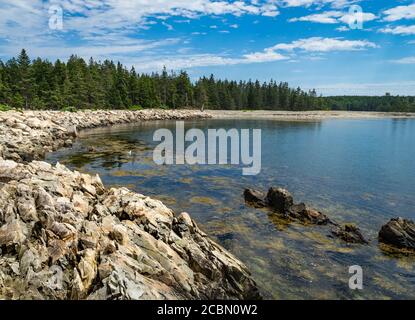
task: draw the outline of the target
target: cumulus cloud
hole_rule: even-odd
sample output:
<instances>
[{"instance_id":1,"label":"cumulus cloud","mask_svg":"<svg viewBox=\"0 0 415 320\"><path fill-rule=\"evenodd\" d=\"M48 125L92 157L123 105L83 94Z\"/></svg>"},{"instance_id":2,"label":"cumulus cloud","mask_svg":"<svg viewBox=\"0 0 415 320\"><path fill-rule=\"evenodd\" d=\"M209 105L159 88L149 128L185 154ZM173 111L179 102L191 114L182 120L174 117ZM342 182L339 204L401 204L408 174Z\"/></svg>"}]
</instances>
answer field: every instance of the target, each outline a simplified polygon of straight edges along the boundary
<instances>
[{"instance_id":1,"label":"cumulus cloud","mask_svg":"<svg viewBox=\"0 0 415 320\"><path fill-rule=\"evenodd\" d=\"M282 43L278 44L271 48L273 50L280 50L287 51L300 50L308 52L319 52L342 51L354 51L361 50L379 47L374 43L370 42L366 40L346 40L342 38L333 38L311 37L313 38L303 39L297 40L290 43Z\"/></svg>"},{"instance_id":2,"label":"cumulus cloud","mask_svg":"<svg viewBox=\"0 0 415 320\"><path fill-rule=\"evenodd\" d=\"M288 59L288 57L276 52L271 49L266 49L262 52L257 52L249 54L244 55L244 59L250 62L266 62L284 60Z\"/></svg>"},{"instance_id":3,"label":"cumulus cloud","mask_svg":"<svg viewBox=\"0 0 415 320\"><path fill-rule=\"evenodd\" d=\"M344 8L344 7L352 5L352 4L360 2L362 0L279 0L280 5L287 7L307 7L314 6L321 7L327 5L331 6L333 8Z\"/></svg>"},{"instance_id":4,"label":"cumulus cloud","mask_svg":"<svg viewBox=\"0 0 415 320\"><path fill-rule=\"evenodd\" d=\"M361 19L362 22L365 22L374 20L378 17L371 13L365 13L367 12L359 13L355 14L345 13L341 11L329 11L315 14L314 14L297 18L293 18L288 21L291 22L296 22L300 21L305 22L310 22L326 24L336 24L341 23L350 24L354 23L357 19Z\"/></svg>"},{"instance_id":5,"label":"cumulus cloud","mask_svg":"<svg viewBox=\"0 0 415 320\"><path fill-rule=\"evenodd\" d=\"M197 18L204 15L232 15L236 16L251 15L275 16L279 13L275 5L267 2L254 4L239 0L232 1L216 0L118 0L104 0L100 1L94 0L52 0L48 1L38 0L16 0L8 2L0 2L0 37L9 39L12 34L14 40L29 37L45 37L53 32L48 28L49 17L48 9L52 5L56 5L62 8L65 15L62 33L75 32L81 39L110 32L128 33L139 28L145 28L154 23L154 19L165 20L170 17L180 17L188 20Z\"/></svg>"},{"instance_id":6,"label":"cumulus cloud","mask_svg":"<svg viewBox=\"0 0 415 320\"><path fill-rule=\"evenodd\" d=\"M400 20L405 19L415 19L415 4L411 4L413 5L403 6L398 6L388 10L384 11L383 14L387 16L383 18L385 19L383 20L391 22Z\"/></svg>"},{"instance_id":7,"label":"cumulus cloud","mask_svg":"<svg viewBox=\"0 0 415 320\"><path fill-rule=\"evenodd\" d=\"M78 53L82 56L88 49L92 57L98 52L106 52L110 55L115 54L114 50L118 50L123 46L123 51L126 55L157 47L170 45L168 41L154 41L144 42L137 39L137 33L141 30L147 30L153 25L159 23L169 30L173 31L173 25L166 19L175 18L170 21L183 21L187 22L205 15L211 16L230 15L238 17L245 15L267 16L272 17L279 14L277 6L271 2L258 1L251 2L239 0L106 0L99 1L94 0L15 0L10 2L0 1L0 41L0 56L16 55L22 47L26 48L34 55L40 54L44 57L59 58L66 58L69 53ZM50 16L49 9L51 5L56 5L63 9L63 30L52 30L48 27ZM230 28L238 28L238 24L232 24Z\"/></svg>"},{"instance_id":8,"label":"cumulus cloud","mask_svg":"<svg viewBox=\"0 0 415 320\"><path fill-rule=\"evenodd\" d=\"M411 25L407 26L404 26L388 27L381 29L380 28L380 32L388 34L399 35L415 35L415 25Z\"/></svg>"},{"instance_id":9,"label":"cumulus cloud","mask_svg":"<svg viewBox=\"0 0 415 320\"><path fill-rule=\"evenodd\" d=\"M289 58L280 54L272 52L264 52L262 53L256 53L248 54L238 57L232 57L220 55L207 54L177 55L173 57L160 56L155 59L151 57L134 58L129 60L130 64L135 66L137 69L147 71L161 70L165 65L172 69L177 69L201 67L218 66L245 64L260 63L284 60Z\"/></svg>"},{"instance_id":10,"label":"cumulus cloud","mask_svg":"<svg viewBox=\"0 0 415 320\"><path fill-rule=\"evenodd\" d=\"M280 13L276 5L270 2L262 6L262 15L264 16L271 17L275 17L279 15Z\"/></svg>"},{"instance_id":11,"label":"cumulus cloud","mask_svg":"<svg viewBox=\"0 0 415 320\"><path fill-rule=\"evenodd\" d=\"M314 14L297 18L293 18L288 21L291 22L300 22L298 21L305 22L311 22L329 24L335 24L339 23L338 17L339 19L342 15L342 13L337 11L330 11L321 13L317 14Z\"/></svg>"},{"instance_id":12,"label":"cumulus cloud","mask_svg":"<svg viewBox=\"0 0 415 320\"><path fill-rule=\"evenodd\" d=\"M378 18L375 14L371 13L363 12L362 13L352 14L349 13L341 16L338 20L346 24L353 24L356 20L356 18L361 19L360 21L364 23L365 22L372 21Z\"/></svg>"},{"instance_id":13,"label":"cumulus cloud","mask_svg":"<svg viewBox=\"0 0 415 320\"><path fill-rule=\"evenodd\" d=\"M231 57L226 55L198 54L169 57L159 56L155 59L154 57L146 57L136 58L130 61L133 65L142 70L149 70L160 69L166 65L174 69L200 67L228 65L262 63L280 61L290 61L293 55L296 56L293 51L298 50L315 54L305 58L313 60L321 60L325 58L316 54L320 54L332 51L354 51L377 47L375 44L364 40L358 40L352 41L339 38L316 38L301 39L287 44L281 43L261 51L249 53L238 57Z\"/></svg>"}]
</instances>

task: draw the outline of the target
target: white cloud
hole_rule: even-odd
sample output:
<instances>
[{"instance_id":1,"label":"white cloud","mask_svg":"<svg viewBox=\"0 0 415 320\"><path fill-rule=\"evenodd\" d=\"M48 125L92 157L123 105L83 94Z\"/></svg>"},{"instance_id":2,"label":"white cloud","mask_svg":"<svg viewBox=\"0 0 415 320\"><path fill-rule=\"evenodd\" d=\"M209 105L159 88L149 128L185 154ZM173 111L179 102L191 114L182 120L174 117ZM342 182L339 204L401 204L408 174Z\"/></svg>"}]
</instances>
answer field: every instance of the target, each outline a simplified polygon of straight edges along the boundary
<instances>
[{"instance_id":1,"label":"white cloud","mask_svg":"<svg viewBox=\"0 0 415 320\"><path fill-rule=\"evenodd\" d=\"M280 0L278 1L282 6L289 7L306 7L315 6L322 7L326 5L328 5L332 7L333 8L343 8L350 5L354 3L360 2L362 0Z\"/></svg>"},{"instance_id":2,"label":"white cloud","mask_svg":"<svg viewBox=\"0 0 415 320\"><path fill-rule=\"evenodd\" d=\"M287 57L280 54L270 49L267 49L262 52L257 52L244 55L244 57L247 61L254 62L266 62L284 60L288 59Z\"/></svg>"},{"instance_id":3,"label":"white cloud","mask_svg":"<svg viewBox=\"0 0 415 320\"><path fill-rule=\"evenodd\" d=\"M415 64L415 56L411 56L413 57L408 57L396 60L392 60L393 63L402 64Z\"/></svg>"},{"instance_id":4,"label":"white cloud","mask_svg":"<svg viewBox=\"0 0 415 320\"><path fill-rule=\"evenodd\" d=\"M272 3L269 3L262 6L262 15L264 16L271 17L275 17L279 15L280 13L276 5Z\"/></svg>"},{"instance_id":5,"label":"white cloud","mask_svg":"<svg viewBox=\"0 0 415 320\"><path fill-rule=\"evenodd\" d=\"M0 56L7 57L16 55L22 47L26 48L32 56L40 56L51 59L59 58L64 59L73 52L83 56L94 56L107 54L110 59L120 54L122 62L135 53L153 50L173 45L171 41L143 41L136 38L140 30L147 29L158 23L165 26L168 30L173 30L173 26L166 20L170 18L176 23L188 23L193 19L206 15L212 16L231 15L238 17L244 15L263 15L274 16L279 12L274 4L267 2L251 2L240 0L111 0L30 0L16 0L8 2L0 0ZM64 11L63 30L49 30L48 25L50 16L48 10L50 5L59 5ZM191 35L204 35L206 32L195 32ZM228 27L235 29L239 27L236 23ZM166 52L173 48L166 48ZM247 59L243 58L244 64ZM76 39L76 45L73 44Z\"/></svg>"},{"instance_id":6,"label":"white cloud","mask_svg":"<svg viewBox=\"0 0 415 320\"><path fill-rule=\"evenodd\" d=\"M335 29L340 32L345 32L350 31L350 28L349 28L345 26L341 26Z\"/></svg>"},{"instance_id":7,"label":"white cloud","mask_svg":"<svg viewBox=\"0 0 415 320\"><path fill-rule=\"evenodd\" d=\"M273 10L275 11L269 10L271 11L265 11L261 14L264 16L269 17L275 17L279 15L280 14L278 10Z\"/></svg>"},{"instance_id":8,"label":"white cloud","mask_svg":"<svg viewBox=\"0 0 415 320\"><path fill-rule=\"evenodd\" d=\"M62 36L69 33L75 33L78 40L84 40L87 36L90 40L95 36L106 34L110 32L126 35L136 32L138 28L147 29L153 24L155 19L163 22L170 17L179 17L187 21L206 15L232 15L237 16L248 15L275 15L277 11L276 5L262 2L255 4L240 0L229 1L221 0L106 0L99 1L95 0L52 0L48 2L43 0L17 0L9 2L0 1L0 39L19 42L21 46L26 45L27 41L36 38L50 44L50 37L60 38L62 41ZM56 5L62 7L64 14L63 30L59 32L54 32L48 28L49 16L48 10L50 5Z\"/></svg>"},{"instance_id":9,"label":"white cloud","mask_svg":"<svg viewBox=\"0 0 415 320\"><path fill-rule=\"evenodd\" d=\"M284 43L278 44L271 48L273 50L281 50L285 51L302 50L308 52L319 52L342 51L351 51L362 50L370 48L375 48L379 47L375 44L366 40L345 40L342 38L333 38L311 37L313 38L303 39L297 40L290 43Z\"/></svg>"},{"instance_id":10,"label":"white cloud","mask_svg":"<svg viewBox=\"0 0 415 320\"><path fill-rule=\"evenodd\" d=\"M31 57L38 57L47 58L53 60L57 58L65 60L69 58L73 53L85 59L92 57L103 60L115 56L123 57L122 60L126 60L126 57L132 56L153 50L164 48L179 43L180 39L173 39L166 39L158 41L151 41L137 40L133 43L126 41L119 45L113 46L109 46L104 44L100 44L76 46L44 46L43 44L40 46L34 46L29 48L28 53ZM22 47L9 46L2 48L2 53L11 56L16 56L20 51Z\"/></svg>"},{"instance_id":11,"label":"white cloud","mask_svg":"<svg viewBox=\"0 0 415 320\"><path fill-rule=\"evenodd\" d=\"M387 10L383 12L386 16L383 20L391 22L396 21L403 19L415 19L415 4L411 4L413 5L404 6L400 6Z\"/></svg>"},{"instance_id":12,"label":"white cloud","mask_svg":"<svg viewBox=\"0 0 415 320\"><path fill-rule=\"evenodd\" d=\"M176 55L173 57L168 56L148 57L129 59L129 64L134 65L137 70L148 71L161 70L163 66L167 66L171 69L186 69L198 67L220 66L229 65L260 63L278 61L288 59L288 58L280 54L271 52L264 52L262 53L257 53L247 54L240 57L231 57L219 55L207 54L181 55Z\"/></svg>"},{"instance_id":13,"label":"white cloud","mask_svg":"<svg viewBox=\"0 0 415 320\"><path fill-rule=\"evenodd\" d=\"M306 22L311 22L329 24L335 24L339 23L338 18L342 17L342 13L337 11L329 11L324 13L314 14L297 18L293 18L288 21L291 22L299 22L297 21Z\"/></svg>"},{"instance_id":14,"label":"white cloud","mask_svg":"<svg viewBox=\"0 0 415 320\"><path fill-rule=\"evenodd\" d=\"M341 23L350 24L354 23L357 19L361 19L362 22L365 22L374 20L378 17L371 13L366 13L366 12L355 14L345 13L341 11L329 11L315 14L314 14L297 18L293 18L288 21L291 22L298 22L298 21L319 23L326 24L336 24Z\"/></svg>"},{"instance_id":15,"label":"white cloud","mask_svg":"<svg viewBox=\"0 0 415 320\"><path fill-rule=\"evenodd\" d=\"M380 32L388 34L399 35L415 35L415 25L411 25L409 26L404 26L388 27L381 29Z\"/></svg>"},{"instance_id":16,"label":"white cloud","mask_svg":"<svg viewBox=\"0 0 415 320\"><path fill-rule=\"evenodd\" d=\"M378 18L375 14L371 13L363 12L362 13L352 14L349 13L342 16L339 20L344 23L349 25L352 24L358 19L358 21L365 22L376 20Z\"/></svg>"}]
</instances>

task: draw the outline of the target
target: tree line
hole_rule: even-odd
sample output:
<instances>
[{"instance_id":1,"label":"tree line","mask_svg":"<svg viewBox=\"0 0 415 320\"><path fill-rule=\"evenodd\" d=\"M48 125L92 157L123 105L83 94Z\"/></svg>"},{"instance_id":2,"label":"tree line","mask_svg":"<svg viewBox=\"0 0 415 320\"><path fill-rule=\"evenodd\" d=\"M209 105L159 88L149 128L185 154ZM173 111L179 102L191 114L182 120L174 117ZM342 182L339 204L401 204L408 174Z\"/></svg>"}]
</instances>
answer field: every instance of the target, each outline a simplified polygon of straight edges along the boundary
<instances>
[{"instance_id":1,"label":"tree line","mask_svg":"<svg viewBox=\"0 0 415 320\"><path fill-rule=\"evenodd\" d=\"M415 111L414 97L393 97L389 95L382 97L326 97L318 96L315 90L305 91L300 88L290 88L288 83L272 81L262 83L258 81L234 81L215 79L213 75L201 78L193 83L185 71L175 72L167 72L165 67L161 73L139 73L134 68L128 69L119 62L115 63L109 60L97 61L91 58L88 62L73 54L66 62L59 60L52 62L39 58L31 60L24 48L17 57L4 62L0 60L0 105L4 108L78 110L100 108L119 109L162 108L177 109L188 108L242 110L330 110L405 111Z\"/></svg>"}]
</instances>

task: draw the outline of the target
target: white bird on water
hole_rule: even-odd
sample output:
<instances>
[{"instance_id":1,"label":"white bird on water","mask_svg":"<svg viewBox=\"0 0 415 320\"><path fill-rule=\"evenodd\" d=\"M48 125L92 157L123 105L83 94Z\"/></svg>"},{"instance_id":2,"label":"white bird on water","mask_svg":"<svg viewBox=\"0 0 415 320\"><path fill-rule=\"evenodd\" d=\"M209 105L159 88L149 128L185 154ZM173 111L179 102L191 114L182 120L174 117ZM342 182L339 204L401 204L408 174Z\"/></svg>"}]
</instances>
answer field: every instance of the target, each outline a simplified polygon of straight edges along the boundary
<instances>
[{"instance_id":1,"label":"white bird on water","mask_svg":"<svg viewBox=\"0 0 415 320\"><path fill-rule=\"evenodd\" d=\"M131 156L132 155L132 151L130 151L132 150L128 151L128 155Z\"/></svg>"}]
</instances>

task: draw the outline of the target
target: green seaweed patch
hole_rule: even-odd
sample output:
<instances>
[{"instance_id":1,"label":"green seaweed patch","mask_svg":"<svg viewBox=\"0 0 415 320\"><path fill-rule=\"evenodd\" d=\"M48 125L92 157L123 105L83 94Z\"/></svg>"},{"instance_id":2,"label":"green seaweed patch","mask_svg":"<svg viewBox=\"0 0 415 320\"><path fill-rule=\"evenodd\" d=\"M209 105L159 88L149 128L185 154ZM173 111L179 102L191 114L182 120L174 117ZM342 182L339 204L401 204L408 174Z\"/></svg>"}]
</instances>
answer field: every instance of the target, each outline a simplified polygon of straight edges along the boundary
<instances>
[{"instance_id":1,"label":"green seaweed patch","mask_svg":"<svg viewBox=\"0 0 415 320\"><path fill-rule=\"evenodd\" d=\"M189 177L184 177L180 179L179 178L179 182L186 184L191 184L193 182L193 178Z\"/></svg>"},{"instance_id":2,"label":"green seaweed patch","mask_svg":"<svg viewBox=\"0 0 415 320\"><path fill-rule=\"evenodd\" d=\"M212 206L216 206L220 205L220 202L215 199L211 197L201 196L195 196L191 198L190 199L190 203L196 204L200 204Z\"/></svg>"},{"instance_id":3,"label":"green seaweed patch","mask_svg":"<svg viewBox=\"0 0 415 320\"><path fill-rule=\"evenodd\" d=\"M379 242L379 248L382 253L392 258L399 258L411 256L415 258L415 250L408 249L404 248L398 248L394 246Z\"/></svg>"},{"instance_id":4,"label":"green seaweed patch","mask_svg":"<svg viewBox=\"0 0 415 320\"><path fill-rule=\"evenodd\" d=\"M373 284L382 289L384 289L381 291L388 291L398 295L405 295L407 292L407 288L402 287L401 282L402 281L396 281L396 279L392 278L388 278L383 275L377 273L377 274L372 277L372 280Z\"/></svg>"}]
</instances>

